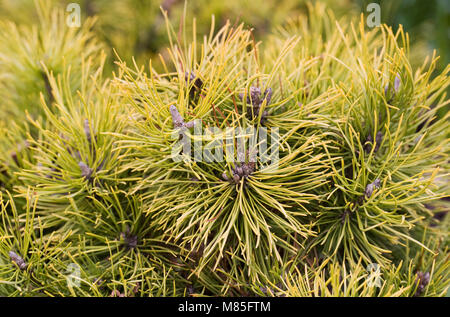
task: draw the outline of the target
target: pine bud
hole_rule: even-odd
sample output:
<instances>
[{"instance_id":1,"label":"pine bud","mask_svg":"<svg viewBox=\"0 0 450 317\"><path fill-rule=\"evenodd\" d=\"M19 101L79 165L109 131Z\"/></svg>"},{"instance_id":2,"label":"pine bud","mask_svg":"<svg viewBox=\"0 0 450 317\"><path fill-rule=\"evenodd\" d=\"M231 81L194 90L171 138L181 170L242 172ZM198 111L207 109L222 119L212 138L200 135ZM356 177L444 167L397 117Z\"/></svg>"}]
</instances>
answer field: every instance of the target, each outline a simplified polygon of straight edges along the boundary
<instances>
[{"instance_id":1,"label":"pine bud","mask_svg":"<svg viewBox=\"0 0 450 317\"><path fill-rule=\"evenodd\" d=\"M376 135L375 142L376 142L374 150L375 154L377 152L380 146L383 139L383 135L381 131L378 131Z\"/></svg>"},{"instance_id":2,"label":"pine bud","mask_svg":"<svg viewBox=\"0 0 450 317\"><path fill-rule=\"evenodd\" d=\"M81 170L82 174L83 177L88 180L91 178L93 171L88 165L81 161L78 164Z\"/></svg>"},{"instance_id":3,"label":"pine bud","mask_svg":"<svg viewBox=\"0 0 450 317\"><path fill-rule=\"evenodd\" d=\"M184 120L178 111L175 105L171 105L170 107L170 111L172 118L173 124L175 128L179 128L184 126Z\"/></svg>"},{"instance_id":4,"label":"pine bud","mask_svg":"<svg viewBox=\"0 0 450 317\"><path fill-rule=\"evenodd\" d=\"M194 98L196 93L196 92L200 92L203 85L203 81L192 72L188 73L187 71L185 74L185 79L188 85L193 82L193 86L189 89L189 94L191 98Z\"/></svg>"},{"instance_id":5,"label":"pine bud","mask_svg":"<svg viewBox=\"0 0 450 317\"><path fill-rule=\"evenodd\" d=\"M430 273L428 272L424 273L419 271L420 272L417 272L415 283L417 284L417 288L414 296L418 296L422 294L425 288L429 283L430 279Z\"/></svg>"},{"instance_id":6,"label":"pine bud","mask_svg":"<svg viewBox=\"0 0 450 317\"><path fill-rule=\"evenodd\" d=\"M379 189L381 184L381 181L377 178L374 182L367 185L365 190L365 194L367 198L370 198L372 194L375 189Z\"/></svg>"},{"instance_id":7,"label":"pine bud","mask_svg":"<svg viewBox=\"0 0 450 317\"><path fill-rule=\"evenodd\" d=\"M26 269L28 265L21 256L20 256L14 252L13 251L9 251L9 255L11 260L16 263L16 264L21 270L25 270Z\"/></svg>"},{"instance_id":8,"label":"pine bud","mask_svg":"<svg viewBox=\"0 0 450 317\"><path fill-rule=\"evenodd\" d=\"M84 131L87 139L90 144L92 141L91 134L90 130L89 121L90 120L86 119L84 121Z\"/></svg>"},{"instance_id":9,"label":"pine bud","mask_svg":"<svg viewBox=\"0 0 450 317\"><path fill-rule=\"evenodd\" d=\"M396 94L399 90L400 84L400 78L398 72L397 74L394 81L394 90Z\"/></svg>"}]
</instances>

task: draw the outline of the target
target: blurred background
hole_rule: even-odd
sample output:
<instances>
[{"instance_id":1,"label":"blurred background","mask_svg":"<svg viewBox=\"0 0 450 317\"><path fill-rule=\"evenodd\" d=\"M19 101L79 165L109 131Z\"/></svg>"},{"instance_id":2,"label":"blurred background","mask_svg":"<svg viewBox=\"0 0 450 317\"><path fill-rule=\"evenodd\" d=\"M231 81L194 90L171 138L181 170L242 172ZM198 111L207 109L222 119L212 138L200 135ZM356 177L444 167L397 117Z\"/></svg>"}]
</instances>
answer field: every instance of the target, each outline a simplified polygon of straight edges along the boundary
<instances>
[{"instance_id":1,"label":"blurred background","mask_svg":"<svg viewBox=\"0 0 450 317\"><path fill-rule=\"evenodd\" d=\"M186 16L185 24L188 28L192 26L192 19L196 17L196 29L198 34L209 34L212 14L215 18L215 30L219 29L228 19L233 23L239 21L253 28L256 40L261 40L277 26L282 24L288 19L306 12L306 0L188 0L186 7L183 0L42 0L64 8L70 3L77 3L81 6L82 19L88 16L99 16L94 30L105 44L105 49L109 52L110 60L114 59L113 47L123 60L130 62L133 55L139 63L148 63L148 59L163 54L168 42L165 23L160 7L167 11L173 25L178 26L185 12ZM424 56L430 54L435 48L441 57L438 71L443 69L449 63L450 55L450 1L446 0L337 0L320 0L327 3L337 17L348 15L358 18L361 13L367 13L367 4L374 2L381 6L381 22L395 27L401 23L410 36L413 64L419 65L423 60ZM0 18L13 20L18 23L28 23L37 21L33 0L0 0ZM155 67L159 68L156 61Z\"/></svg>"}]
</instances>

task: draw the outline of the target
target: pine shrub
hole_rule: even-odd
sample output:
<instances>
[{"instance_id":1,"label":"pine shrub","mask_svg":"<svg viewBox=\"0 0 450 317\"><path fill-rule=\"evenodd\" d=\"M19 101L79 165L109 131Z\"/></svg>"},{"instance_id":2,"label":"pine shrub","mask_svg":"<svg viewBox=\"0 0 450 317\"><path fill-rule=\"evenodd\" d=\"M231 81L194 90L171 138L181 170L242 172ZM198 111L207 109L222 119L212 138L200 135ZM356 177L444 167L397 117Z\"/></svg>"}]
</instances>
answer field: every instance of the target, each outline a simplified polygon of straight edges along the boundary
<instances>
[{"instance_id":1,"label":"pine shrub","mask_svg":"<svg viewBox=\"0 0 450 317\"><path fill-rule=\"evenodd\" d=\"M400 26L396 31L385 25L369 30L362 19L334 18L333 11L320 3L308 5L307 15L290 20L259 43L255 41L252 29L228 22L217 31L214 23L209 34L198 36L195 27L174 28L165 14L169 46L155 69L153 59L143 65L126 56L115 55L117 67L112 74L104 70L106 57L91 27L94 20L88 19L79 30L65 26L64 13L38 2L39 23L33 26L20 26L8 21L0 28L0 38L9 44L0 46L1 133L0 138L0 296L445 296L449 285L448 239L449 115L436 116L448 106L449 66L440 74L434 74L437 57L433 54L418 68L411 66L408 36ZM182 149L187 143L202 150L189 155ZM250 142L248 147L240 147L240 141ZM268 134L266 148L260 145ZM216 159L219 152L226 158Z\"/></svg>"}]
</instances>

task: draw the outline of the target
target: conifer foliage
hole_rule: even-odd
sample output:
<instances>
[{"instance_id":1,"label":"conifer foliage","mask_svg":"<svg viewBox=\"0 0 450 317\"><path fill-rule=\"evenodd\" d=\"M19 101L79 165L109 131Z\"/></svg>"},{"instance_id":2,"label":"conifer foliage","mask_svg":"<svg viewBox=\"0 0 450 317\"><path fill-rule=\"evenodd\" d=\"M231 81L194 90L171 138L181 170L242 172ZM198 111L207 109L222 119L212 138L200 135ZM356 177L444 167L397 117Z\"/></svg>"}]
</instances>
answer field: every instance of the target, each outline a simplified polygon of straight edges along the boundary
<instances>
[{"instance_id":1,"label":"conifer foliage","mask_svg":"<svg viewBox=\"0 0 450 317\"><path fill-rule=\"evenodd\" d=\"M44 1L35 3L39 20L34 26L2 22L0 29L0 58L0 296L445 296L449 286L448 235L449 156L449 114L436 116L449 102L446 92L450 84L449 66L440 74L434 73L437 57L431 55L420 68L413 69L409 59L409 36L399 27L396 31L385 25L371 29L364 26L364 19L338 18L322 3L308 5L307 15L289 21L257 43L250 28L228 22L205 35L197 36L195 25L174 27L164 12L170 46L157 63L165 70L157 72L151 59L147 64L129 63L131 56L116 56L116 70L111 74L101 41L92 30L94 19L84 20L80 28L67 27L64 13ZM240 148L239 137L254 144Z\"/></svg>"}]
</instances>

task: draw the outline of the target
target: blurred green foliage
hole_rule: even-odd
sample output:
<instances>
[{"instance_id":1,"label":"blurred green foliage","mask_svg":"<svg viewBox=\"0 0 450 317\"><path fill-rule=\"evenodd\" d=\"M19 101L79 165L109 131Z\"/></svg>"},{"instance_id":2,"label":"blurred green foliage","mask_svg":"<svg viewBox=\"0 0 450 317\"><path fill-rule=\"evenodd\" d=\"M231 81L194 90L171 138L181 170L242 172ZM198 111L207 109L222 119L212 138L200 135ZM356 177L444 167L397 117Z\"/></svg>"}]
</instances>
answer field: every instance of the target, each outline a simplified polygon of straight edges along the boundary
<instances>
[{"instance_id":1,"label":"blurred green foliage","mask_svg":"<svg viewBox=\"0 0 450 317\"><path fill-rule=\"evenodd\" d=\"M439 215L448 210L448 193L449 113L436 120L437 112L448 106L448 12L444 2L386 1L381 2L382 22L392 26L400 22L411 35L411 47L400 28L379 27L367 31L364 21L352 25L367 8L368 1L327 1L329 8L311 5L307 15L305 1L190 1L96 0L80 0L83 28L69 28L63 18L68 0L0 0L0 19L15 21L0 24L0 151L0 296L210 296L441 296L447 292L449 276L448 218ZM231 162L178 162L168 159L175 139L170 138L176 128L199 119L210 126L262 126L280 128L283 141L279 170L270 170L261 162L253 166ZM374 262L382 264L386 283L379 290L366 286L366 265ZM66 268L77 263L82 286L67 283ZM417 70L433 47L442 57L434 78L435 60ZM261 83L266 87L270 98L259 99ZM101 76L112 68L118 62L117 73ZM108 54L107 71L103 70L105 59L102 49ZM253 100L252 90L261 103L256 108ZM34 1L44 14L36 14ZM150 70L140 68L151 60ZM250 172L242 179L244 166ZM90 18L98 20L91 29ZM201 81L192 82L187 73Z\"/></svg>"},{"instance_id":2,"label":"blurred green foliage","mask_svg":"<svg viewBox=\"0 0 450 317\"><path fill-rule=\"evenodd\" d=\"M172 0L77 0L48 0L44 2L54 2L55 6L65 7L69 3L79 3L83 19L89 16L98 16L96 31L102 41L106 43L109 49L115 49L120 57L130 63L133 55L140 64L147 64L150 57L155 58L153 66L158 68L157 54L166 54L163 49L169 45L162 10L166 10L173 25L185 24L187 30L192 29L192 17L196 18L196 34L209 34L211 26L211 17L214 16L215 23L214 31L218 30L229 20L233 22L244 22L246 26L253 28L255 40L260 40L277 26L282 25L291 17L295 17L306 12L306 0L243 0L221 1L199 0L192 1ZM379 3L381 8L381 22L396 28L398 24L402 24L405 30L409 33L413 49L411 54L417 57L417 67L423 60L424 56L430 55L435 48L441 57L436 71L442 71L450 60L449 38L450 34L450 2L445 0L431 0L427 1L413 0L334 0L321 1L331 8L337 17L367 13L367 4L372 3ZM0 0L0 16L22 23L28 23L37 19L32 0ZM180 21L185 10L187 15L186 21ZM110 51L110 61L114 61L114 53ZM20 16L15 12L21 12Z\"/></svg>"},{"instance_id":3,"label":"blurred green foliage","mask_svg":"<svg viewBox=\"0 0 450 317\"><path fill-rule=\"evenodd\" d=\"M389 25L396 29L399 24L403 25L404 29L409 33L410 39L412 44L422 44L425 49L422 54L430 55L435 48L441 58L439 62L437 71L443 70L450 61L450 2L445 0L431 0L427 1L415 0L393 0L391 1L357 0L358 5L360 10L365 10L368 4L374 2L380 4L381 10L381 22Z\"/></svg>"},{"instance_id":4,"label":"blurred green foliage","mask_svg":"<svg viewBox=\"0 0 450 317\"><path fill-rule=\"evenodd\" d=\"M77 0L46 0L43 2L52 2L55 7L65 8L70 3L79 3L83 20L93 15L98 17L95 29L100 39L110 51L108 55L111 63L115 58L114 49L121 58L131 64L133 55L139 64L148 64L149 58L153 58L153 67L159 68L158 54L167 54L164 48L168 46L167 32L162 10L166 11L172 24L178 26L182 24L188 40L193 37L189 35L193 27L193 17L196 22L195 31L196 35L210 34L211 28L212 16L214 21L213 31L219 30L228 20L237 24L243 22L246 27L253 28L253 33L256 41L260 40L276 26L281 25L290 17L294 17L306 12L306 0L263 0L221 1L199 0L194 1L170 0ZM28 23L37 19L32 0L0 0L0 17L5 17L19 23ZM341 0L335 1L324 1L339 16L356 10L355 2L347 0ZM186 21L181 20L186 12Z\"/></svg>"}]
</instances>

